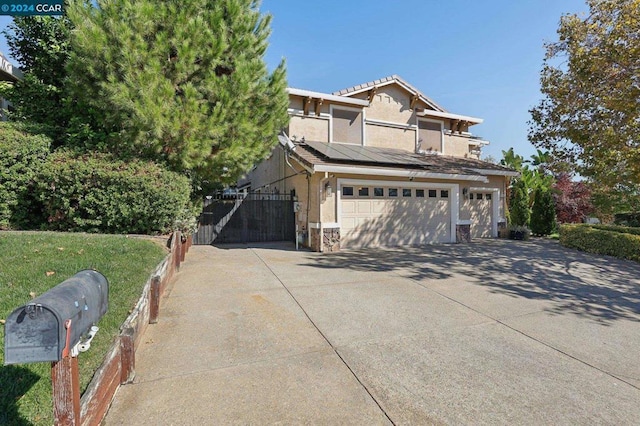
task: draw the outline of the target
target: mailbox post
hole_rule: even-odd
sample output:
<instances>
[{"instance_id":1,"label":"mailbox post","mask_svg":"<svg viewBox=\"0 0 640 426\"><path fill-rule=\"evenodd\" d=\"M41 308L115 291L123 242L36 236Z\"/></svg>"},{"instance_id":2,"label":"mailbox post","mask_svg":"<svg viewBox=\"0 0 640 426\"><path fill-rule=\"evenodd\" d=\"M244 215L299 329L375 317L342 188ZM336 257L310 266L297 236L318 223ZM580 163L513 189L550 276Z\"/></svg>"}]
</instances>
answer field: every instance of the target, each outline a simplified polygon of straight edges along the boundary
<instances>
[{"instance_id":1,"label":"mailbox post","mask_svg":"<svg viewBox=\"0 0 640 426\"><path fill-rule=\"evenodd\" d=\"M51 362L52 368L51 372L53 388L54 416L57 425L80 425L80 400L77 352L87 350L93 337L98 329L95 325L106 312L108 307L108 281L101 273L91 270L83 270L10 314L5 323L5 365L21 363L42 362Z\"/></svg>"}]
</instances>

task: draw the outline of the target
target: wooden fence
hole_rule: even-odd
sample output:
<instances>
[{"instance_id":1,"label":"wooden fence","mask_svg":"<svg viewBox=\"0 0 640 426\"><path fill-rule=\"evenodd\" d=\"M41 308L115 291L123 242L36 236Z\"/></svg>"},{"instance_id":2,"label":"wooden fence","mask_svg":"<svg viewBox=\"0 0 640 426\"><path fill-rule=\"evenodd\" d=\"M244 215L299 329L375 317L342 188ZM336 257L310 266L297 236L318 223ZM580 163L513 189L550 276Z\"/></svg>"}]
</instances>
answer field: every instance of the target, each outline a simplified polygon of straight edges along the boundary
<instances>
[{"instance_id":1,"label":"wooden fence","mask_svg":"<svg viewBox=\"0 0 640 426\"><path fill-rule=\"evenodd\" d=\"M80 407L74 406L74 398L70 398L66 395L58 395L54 392L55 421L56 425L84 425L89 426L100 425L108 410L115 393L120 385L132 382L135 375L135 354L148 324L157 322L161 298L174 275L179 268L192 242L191 237L183 239L180 233L176 232L171 236L170 252L151 275L143 290L142 295L133 311L122 325L120 334L115 340L108 352L102 364L98 369L79 402Z\"/></svg>"}]
</instances>

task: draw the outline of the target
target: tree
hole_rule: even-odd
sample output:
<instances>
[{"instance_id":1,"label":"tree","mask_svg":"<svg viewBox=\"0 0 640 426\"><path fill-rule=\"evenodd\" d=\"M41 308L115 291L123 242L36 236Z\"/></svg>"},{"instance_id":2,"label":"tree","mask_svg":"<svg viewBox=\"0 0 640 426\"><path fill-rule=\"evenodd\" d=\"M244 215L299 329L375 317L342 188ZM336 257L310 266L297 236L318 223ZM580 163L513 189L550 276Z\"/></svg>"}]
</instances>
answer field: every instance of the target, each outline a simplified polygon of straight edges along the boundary
<instances>
[{"instance_id":1,"label":"tree","mask_svg":"<svg viewBox=\"0 0 640 426\"><path fill-rule=\"evenodd\" d=\"M277 142L277 133L286 125L288 104L284 62L269 74L263 59L269 34L270 15L261 15L256 0L223 0L214 2L202 0L171 0L163 2L148 0L98 0L95 7L80 0L71 0L67 12L76 27L73 39L73 49L68 68L73 99L80 110L90 111L92 126L101 125L108 136L97 148L125 157L147 158L167 165L172 170L189 174L195 182L213 181L229 183L266 156Z\"/></svg>"},{"instance_id":2,"label":"tree","mask_svg":"<svg viewBox=\"0 0 640 426\"><path fill-rule=\"evenodd\" d=\"M553 195L557 219L561 223L580 223L595 209L591 201L591 191L587 183L583 182L574 182L570 174L566 173L562 173L556 176L556 181L553 187Z\"/></svg>"},{"instance_id":3,"label":"tree","mask_svg":"<svg viewBox=\"0 0 640 426\"><path fill-rule=\"evenodd\" d=\"M528 226L530 217L529 196L527 192L526 184L523 180L519 179L513 185L511 193L511 198L509 207L510 219L510 224L516 226Z\"/></svg>"},{"instance_id":4,"label":"tree","mask_svg":"<svg viewBox=\"0 0 640 426\"><path fill-rule=\"evenodd\" d=\"M70 54L70 36L73 25L67 17L33 16L13 17L13 22L3 31L12 56L19 62L25 78L12 85L3 85L2 96L10 100L13 106L12 119L30 121L48 126L59 145L70 117L69 111L64 106L66 71L65 66Z\"/></svg>"},{"instance_id":5,"label":"tree","mask_svg":"<svg viewBox=\"0 0 640 426\"><path fill-rule=\"evenodd\" d=\"M530 223L532 233L536 235L549 235L554 230L556 222L555 217L555 210L551 190L540 188L535 191L534 201L531 213Z\"/></svg>"},{"instance_id":6,"label":"tree","mask_svg":"<svg viewBox=\"0 0 640 426\"><path fill-rule=\"evenodd\" d=\"M618 192L632 198L640 193L640 36L640 0L588 0L590 13L584 20L573 14L562 16L558 31L559 40L546 45L546 55L541 75L541 88L544 98L531 112L529 139L537 147L551 151L553 156L573 164L577 172L600 186L603 192Z\"/></svg>"}]
</instances>

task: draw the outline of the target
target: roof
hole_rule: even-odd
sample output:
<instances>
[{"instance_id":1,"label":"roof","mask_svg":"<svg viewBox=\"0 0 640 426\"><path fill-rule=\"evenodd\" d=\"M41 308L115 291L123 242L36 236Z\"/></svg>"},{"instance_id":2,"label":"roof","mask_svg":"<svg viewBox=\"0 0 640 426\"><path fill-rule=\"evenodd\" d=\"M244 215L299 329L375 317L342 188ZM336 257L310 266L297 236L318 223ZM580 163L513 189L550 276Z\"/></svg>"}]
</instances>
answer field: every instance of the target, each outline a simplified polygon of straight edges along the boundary
<instances>
[{"instance_id":1,"label":"roof","mask_svg":"<svg viewBox=\"0 0 640 426\"><path fill-rule=\"evenodd\" d=\"M434 109L441 112L447 112L446 110L399 76L394 74L386 77L337 91L333 93L334 95L345 96L351 96L368 90L374 87L380 87L395 83L401 86L411 93L418 96L422 101Z\"/></svg>"},{"instance_id":2,"label":"roof","mask_svg":"<svg viewBox=\"0 0 640 426\"><path fill-rule=\"evenodd\" d=\"M412 171L417 172L424 172L435 175L445 175L450 178L455 178L467 180L479 180L474 178L479 176L496 175L516 176L517 172L509 168L480 160L442 155L428 154L419 154L397 149L380 148L346 144L307 141L295 143L296 148L294 152L298 159L318 171L325 171L322 166L360 166Z\"/></svg>"},{"instance_id":3,"label":"roof","mask_svg":"<svg viewBox=\"0 0 640 426\"><path fill-rule=\"evenodd\" d=\"M287 93L291 95L321 99L332 102L340 103L357 106L364 107L369 105L369 102L365 100L357 99L325 93L301 89L291 88L287 88Z\"/></svg>"}]
</instances>

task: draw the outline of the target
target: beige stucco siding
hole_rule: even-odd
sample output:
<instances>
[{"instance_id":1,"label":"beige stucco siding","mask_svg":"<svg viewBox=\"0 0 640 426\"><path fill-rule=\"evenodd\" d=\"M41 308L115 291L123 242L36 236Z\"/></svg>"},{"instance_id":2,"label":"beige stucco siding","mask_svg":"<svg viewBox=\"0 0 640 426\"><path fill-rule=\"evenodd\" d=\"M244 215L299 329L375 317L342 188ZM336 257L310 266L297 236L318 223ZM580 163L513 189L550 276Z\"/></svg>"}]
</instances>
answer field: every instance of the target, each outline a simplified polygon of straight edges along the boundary
<instances>
[{"instance_id":1,"label":"beige stucco siding","mask_svg":"<svg viewBox=\"0 0 640 426\"><path fill-rule=\"evenodd\" d=\"M366 118L371 119L406 124L415 124L415 113L410 107L410 93L398 86L392 85L388 85L377 90L370 105L366 110ZM367 92L356 96L362 99L367 99Z\"/></svg>"},{"instance_id":2,"label":"beige stucco siding","mask_svg":"<svg viewBox=\"0 0 640 426\"><path fill-rule=\"evenodd\" d=\"M414 128L405 128L389 127L377 124L367 123L365 132L366 140L365 145L373 147L386 148L401 149L413 152L415 151L416 132Z\"/></svg>"},{"instance_id":3,"label":"beige stucco siding","mask_svg":"<svg viewBox=\"0 0 640 426\"><path fill-rule=\"evenodd\" d=\"M503 176L488 176L489 181L488 183L476 182L464 182L460 184L460 220L471 220L471 204L469 199L468 201L468 195L463 195L464 188L467 188L467 192L474 192L491 193L486 189L498 189L500 198L497 200L499 207L498 214L500 219L505 217L504 206L504 200L506 188L506 178ZM493 192L494 196L497 193Z\"/></svg>"},{"instance_id":4,"label":"beige stucco siding","mask_svg":"<svg viewBox=\"0 0 640 426\"><path fill-rule=\"evenodd\" d=\"M294 116L290 118L288 133L290 138L295 138L296 140L300 140L304 137L308 141L329 142L329 120L325 118L320 118L313 116Z\"/></svg>"}]
</instances>

